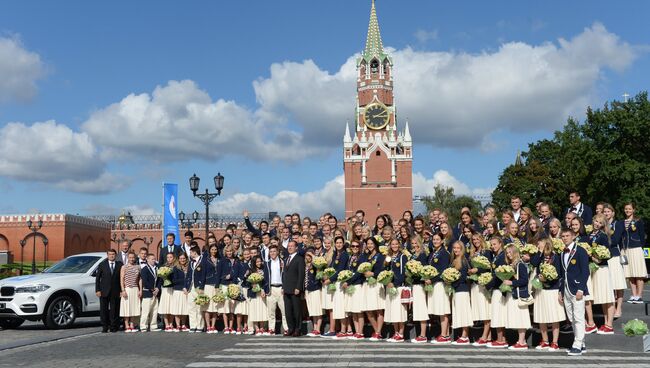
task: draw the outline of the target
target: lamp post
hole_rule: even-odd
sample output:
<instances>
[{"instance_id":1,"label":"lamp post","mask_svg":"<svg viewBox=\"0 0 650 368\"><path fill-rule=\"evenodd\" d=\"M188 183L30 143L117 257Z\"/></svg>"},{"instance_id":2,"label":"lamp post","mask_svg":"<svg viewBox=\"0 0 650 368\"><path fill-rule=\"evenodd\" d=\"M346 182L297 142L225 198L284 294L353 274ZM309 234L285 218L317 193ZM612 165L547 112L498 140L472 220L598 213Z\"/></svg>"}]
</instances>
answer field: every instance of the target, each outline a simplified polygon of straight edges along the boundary
<instances>
[{"instance_id":1,"label":"lamp post","mask_svg":"<svg viewBox=\"0 0 650 368\"><path fill-rule=\"evenodd\" d=\"M194 174L189 180L190 188L193 193L193 196L198 198L204 203L205 207L205 241L207 245L207 241L209 232L209 205L216 197L220 195L223 188L224 181L224 177L219 173L214 178L214 183L217 193L210 193L206 187L205 193L196 194L199 188L200 178Z\"/></svg>"},{"instance_id":2,"label":"lamp post","mask_svg":"<svg viewBox=\"0 0 650 368\"><path fill-rule=\"evenodd\" d=\"M34 224L31 219L26 222L28 228L32 231L33 235L33 248L32 267L32 271L31 269L32 274L36 274L36 262L35 258L36 238L36 233L41 229L43 225L43 222L40 218L37 223Z\"/></svg>"},{"instance_id":3,"label":"lamp post","mask_svg":"<svg viewBox=\"0 0 650 368\"><path fill-rule=\"evenodd\" d=\"M23 239L19 241L19 243L21 247L21 264L20 269L19 271L21 276L23 275L24 261L24 248L26 244L26 241Z\"/></svg>"},{"instance_id":4,"label":"lamp post","mask_svg":"<svg viewBox=\"0 0 650 368\"><path fill-rule=\"evenodd\" d=\"M178 215L179 219L181 223L181 229L184 228L187 223L187 228L190 229L191 225L197 222L197 221L199 217L199 213L195 210L192 214L192 218L186 220L186 215L182 210Z\"/></svg>"},{"instance_id":5,"label":"lamp post","mask_svg":"<svg viewBox=\"0 0 650 368\"><path fill-rule=\"evenodd\" d=\"M47 250L48 240L47 238L43 238L44 250L43 270L45 270L47 261Z\"/></svg>"}]
</instances>

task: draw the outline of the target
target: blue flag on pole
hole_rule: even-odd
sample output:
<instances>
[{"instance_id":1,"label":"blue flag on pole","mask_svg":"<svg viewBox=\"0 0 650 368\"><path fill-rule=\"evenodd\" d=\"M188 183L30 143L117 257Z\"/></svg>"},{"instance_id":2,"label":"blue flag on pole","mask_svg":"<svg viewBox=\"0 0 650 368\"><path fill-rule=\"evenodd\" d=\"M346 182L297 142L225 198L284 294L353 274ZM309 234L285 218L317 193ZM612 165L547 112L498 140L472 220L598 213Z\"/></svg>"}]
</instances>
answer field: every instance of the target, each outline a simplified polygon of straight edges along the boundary
<instances>
[{"instance_id":1,"label":"blue flag on pole","mask_svg":"<svg viewBox=\"0 0 650 368\"><path fill-rule=\"evenodd\" d=\"M163 235L163 247L166 243L164 240L167 234L171 233L175 234L175 239L176 245L180 245L180 237L178 225L178 184L163 183Z\"/></svg>"}]
</instances>

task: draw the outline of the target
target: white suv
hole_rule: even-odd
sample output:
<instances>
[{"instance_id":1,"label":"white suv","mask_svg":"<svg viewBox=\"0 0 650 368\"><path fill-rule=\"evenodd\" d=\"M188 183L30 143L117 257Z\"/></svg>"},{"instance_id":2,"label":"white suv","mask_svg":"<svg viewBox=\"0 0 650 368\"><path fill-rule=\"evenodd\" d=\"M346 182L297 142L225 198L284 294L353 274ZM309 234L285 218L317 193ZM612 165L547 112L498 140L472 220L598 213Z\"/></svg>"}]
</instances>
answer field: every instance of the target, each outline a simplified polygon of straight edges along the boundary
<instances>
[{"instance_id":1,"label":"white suv","mask_svg":"<svg viewBox=\"0 0 650 368\"><path fill-rule=\"evenodd\" d=\"M53 329L66 328L71 326L78 316L99 316L99 299L95 293L95 272L100 262L106 258L106 252L96 252L76 255L68 257L57 263L39 274L13 277L0 280L0 326L4 329L17 328L26 320L34 321L42 320L47 327Z\"/></svg>"}]
</instances>

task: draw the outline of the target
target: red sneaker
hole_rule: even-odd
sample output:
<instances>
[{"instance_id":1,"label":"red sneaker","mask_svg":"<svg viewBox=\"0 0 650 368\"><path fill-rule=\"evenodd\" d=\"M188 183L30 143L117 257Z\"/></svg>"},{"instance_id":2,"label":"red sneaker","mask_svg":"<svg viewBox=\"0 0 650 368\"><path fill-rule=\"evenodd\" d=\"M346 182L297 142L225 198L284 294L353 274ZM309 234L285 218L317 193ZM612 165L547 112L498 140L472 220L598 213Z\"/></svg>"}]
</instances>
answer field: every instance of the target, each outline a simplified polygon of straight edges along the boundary
<instances>
[{"instance_id":1,"label":"red sneaker","mask_svg":"<svg viewBox=\"0 0 650 368\"><path fill-rule=\"evenodd\" d=\"M550 351L559 351L559 347L557 343L551 343L548 348L547 350Z\"/></svg>"},{"instance_id":2,"label":"red sneaker","mask_svg":"<svg viewBox=\"0 0 650 368\"><path fill-rule=\"evenodd\" d=\"M597 328L595 324L590 326L588 325L586 325L585 330L585 334L587 334L596 333L598 329Z\"/></svg>"},{"instance_id":3,"label":"red sneaker","mask_svg":"<svg viewBox=\"0 0 650 368\"><path fill-rule=\"evenodd\" d=\"M364 335L363 335L359 333L355 333L353 336L354 339L358 340L362 340L364 339Z\"/></svg>"},{"instance_id":4,"label":"red sneaker","mask_svg":"<svg viewBox=\"0 0 650 368\"><path fill-rule=\"evenodd\" d=\"M372 333L374 334L370 337L369 341L381 341L382 339L381 335L377 333Z\"/></svg>"},{"instance_id":5,"label":"red sneaker","mask_svg":"<svg viewBox=\"0 0 650 368\"><path fill-rule=\"evenodd\" d=\"M346 333L342 333L340 332L335 335L334 339L345 339L347 338L347 334Z\"/></svg>"},{"instance_id":6,"label":"red sneaker","mask_svg":"<svg viewBox=\"0 0 650 368\"><path fill-rule=\"evenodd\" d=\"M321 335L320 331L316 330L312 331L312 332L315 337L317 337L321 336Z\"/></svg>"},{"instance_id":7,"label":"red sneaker","mask_svg":"<svg viewBox=\"0 0 650 368\"><path fill-rule=\"evenodd\" d=\"M393 337L392 339L393 341L391 342L397 342L395 343L402 342L404 341L404 339L401 335L396 333Z\"/></svg>"},{"instance_id":8,"label":"red sneaker","mask_svg":"<svg viewBox=\"0 0 650 368\"><path fill-rule=\"evenodd\" d=\"M515 343L517 344L508 347L509 350L527 350L528 348L527 344L523 343L525 344Z\"/></svg>"},{"instance_id":9,"label":"red sneaker","mask_svg":"<svg viewBox=\"0 0 650 368\"><path fill-rule=\"evenodd\" d=\"M550 345L546 342L542 341L537 347L534 348L537 350L544 350L548 349Z\"/></svg>"},{"instance_id":10,"label":"red sneaker","mask_svg":"<svg viewBox=\"0 0 650 368\"><path fill-rule=\"evenodd\" d=\"M609 335L614 334L614 331L612 327L605 325L603 325L598 329L597 334L605 335Z\"/></svg>"},{"instance_id":11,"label":"red sneaker","mask_svg":"<svg viewBox=\"0 0 650 368\"><path fill-rule=\"evenodd\" d=\"M430 342L433 344L451 344L451 338L448 336L439 336Z\"/></svg>"},{"instance_id":12,"label":"red sneaker","mask_svg":"<svg viewBox=\"0 0 650 368\"><path fill-rule=\"evenodd\" d=\"M412 343L426 343L428 341L427 337L423 336L419 336L414 339L411 340Z\"/></svg>"},{"instance_id":13,"label":"red sneaker","mask_svg":"<svg viewBox=\"0 0 650 368\"><path fill-rule=\"evenodd\" d=\"M475 341L472 345L476 347L483 347L489 344L490 342L481 338L479 340Z\"/></svg>"},{"instance_id":14,"label":"red sneaker","mask_svg":"<svg viewBox=\"0 0 650 368\"><path fill-rule=\"evenodd\" d=\"M507 342L503 342L493 341L487 345L486 346L486 347L491 348L507 348L508 346Z\"/></svg>"},{"instance_id":15,"label":"red sneaker","mask_svg":"<svg viewBox=\"0 0 650 368\"><path fill-rule=\"evenodd\" d=\"M470 342L468 337L459 337L456 341L452 342L452 345L468 345Z\"/></svg>"}]
</instances>

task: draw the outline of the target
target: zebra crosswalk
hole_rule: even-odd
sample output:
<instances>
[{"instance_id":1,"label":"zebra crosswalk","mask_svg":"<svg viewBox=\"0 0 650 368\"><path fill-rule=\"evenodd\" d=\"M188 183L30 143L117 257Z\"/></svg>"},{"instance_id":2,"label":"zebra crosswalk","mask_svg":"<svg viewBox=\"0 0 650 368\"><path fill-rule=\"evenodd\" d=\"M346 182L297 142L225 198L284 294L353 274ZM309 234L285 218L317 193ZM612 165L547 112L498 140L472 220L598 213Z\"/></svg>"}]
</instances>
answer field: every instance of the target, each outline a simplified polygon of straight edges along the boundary
<instances>
[{"instance_id":1,"label":"zebra crosswalk","mask_svg":"<svg viewBox=\"0 0 650 368\"><path fill-rule=\"evenodd\" d=\"M201 368L216 367L256 367L267 368L282 367L293 368L366 366L379 367L428 367L505 368L524 366L528 368L547 368L556 367L569 368L578 363L580 368L600 367L626 368L650 366L650 357L640 353L598 349L591 349L585 355L578 357L567 356L564 350L556 352L547 352L530 349L526 351L495 350L471 347L442 346L429 344L397 343L343 340L334 340L318 338L258 337L245 337L231 347L222 349L211 355L209 351L200 361L189 363L187 367Z\"/></svg>"}]
</instances>

